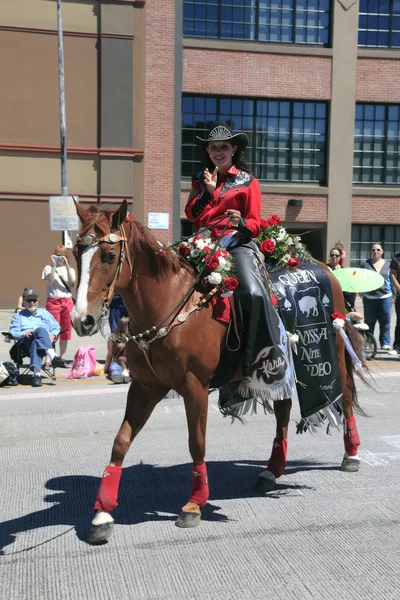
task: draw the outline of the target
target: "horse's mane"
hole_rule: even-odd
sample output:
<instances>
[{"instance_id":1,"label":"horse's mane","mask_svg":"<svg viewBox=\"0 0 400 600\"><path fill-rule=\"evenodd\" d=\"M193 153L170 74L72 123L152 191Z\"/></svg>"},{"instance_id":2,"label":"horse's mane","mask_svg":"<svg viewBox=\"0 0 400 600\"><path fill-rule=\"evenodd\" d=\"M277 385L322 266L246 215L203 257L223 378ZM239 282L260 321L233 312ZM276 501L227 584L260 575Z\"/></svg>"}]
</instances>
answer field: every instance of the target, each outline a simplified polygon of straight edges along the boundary
<instances>
[{"instance_id":1,"label":"horse's mane","mask_svg":"<svg viewBox=\"0 0 400 600\"><path fill-rule=\"evenodd\" d=\"M181 269L182 265L179 257L170 251L168 247L159 243L149 229L136 221L126 221L124 224L124 229L128 242L128 247L132 263L132 268L134 271L138 264L142 266L147 265L151 274L157 277L162 276L171 271L175 273ZM83 237L93 230L97 237L102 237L110 233L112 226L112 216L115 211L104 206L100 205L91 205L88 210L89 218L83 223L80 235Z\"/></svg>"}]
</instances>

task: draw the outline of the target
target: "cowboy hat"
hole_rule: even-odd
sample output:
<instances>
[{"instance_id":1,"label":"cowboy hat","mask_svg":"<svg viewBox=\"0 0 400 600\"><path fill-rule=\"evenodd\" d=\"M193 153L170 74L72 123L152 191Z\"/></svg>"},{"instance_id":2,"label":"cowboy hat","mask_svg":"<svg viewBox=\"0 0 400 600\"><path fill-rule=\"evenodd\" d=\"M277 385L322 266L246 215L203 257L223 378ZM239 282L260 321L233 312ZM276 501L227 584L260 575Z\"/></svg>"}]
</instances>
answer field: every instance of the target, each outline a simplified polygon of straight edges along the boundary
<instances>
[{"instance_id":1,"label":"cowboy hat","mask_svg":"<svg viewBox=\"0 0 400 600\"><path fill-rule=\"evenodd\" d=\"M201 145L205 145L214 142L219 142L226 141L238 146L242 148L246 147L248 143L248 137L245 133L241 132L234 134L232 130L227 123L223 122L217 122L212 125L208 131L206 140L197 136L196 137L197 142Z\"/></svg>"}]
</instances>

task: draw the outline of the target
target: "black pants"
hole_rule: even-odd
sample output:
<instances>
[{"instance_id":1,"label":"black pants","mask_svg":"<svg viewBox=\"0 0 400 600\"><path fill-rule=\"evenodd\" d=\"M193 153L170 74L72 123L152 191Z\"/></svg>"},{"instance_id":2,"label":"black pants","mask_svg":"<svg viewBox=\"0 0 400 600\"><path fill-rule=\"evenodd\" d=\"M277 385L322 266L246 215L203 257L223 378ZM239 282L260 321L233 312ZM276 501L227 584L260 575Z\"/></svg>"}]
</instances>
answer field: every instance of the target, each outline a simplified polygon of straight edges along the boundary
<instances>
[{"instance_id":1,"label":"black pants","mask_svg":"<svg viewBox=\"0 0 400 600\"><path fill-rule=\"evenodd\" d=\"M255 361L260 351L266 346L280 344L279 320L266 287L266 272L260 257L258 249L254 242L250 241L233 248L228 249L234 260L239 285L235 292L235 298L242 310L244 318L246 335L243 359L243 377L251 376L255 368Z\"/></svg>"},{"instance_id":2,"label":"black pants","mask_svg":"<svg viewBox=\"0 0 400 600\"><path fill-rule=\"evenodd\" d=\"M396 325L394 334L394 338L393 349L400 353L400 297L399 293L396 297L395 303L396 319Z\"/></svg>"}]
</instances>

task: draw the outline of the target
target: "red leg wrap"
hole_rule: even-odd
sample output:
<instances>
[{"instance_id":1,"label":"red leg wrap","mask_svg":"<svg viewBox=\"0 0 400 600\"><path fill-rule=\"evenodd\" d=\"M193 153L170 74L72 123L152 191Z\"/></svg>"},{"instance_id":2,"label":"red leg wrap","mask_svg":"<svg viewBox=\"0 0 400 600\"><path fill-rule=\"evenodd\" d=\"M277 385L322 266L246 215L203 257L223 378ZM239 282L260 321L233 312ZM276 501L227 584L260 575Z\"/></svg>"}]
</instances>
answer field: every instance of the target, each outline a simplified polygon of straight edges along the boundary
<instances>
[{"instance_id":1,"label":"red leg wrap","mask_svg":"<svg viewBox=\"0 0 400 600\"><path fill-rule=\"evenodd\" d=\"M267 465L266 469L273 473L274 476L278 478L283 474L286 466L286 462L288 441L284 439L275 438L273 442L273 446L271 455Z\"/></svg>"},{"instance_id":2,"label":"red leg wrap","mask_svg":"<svg viewBox=\"0 0 400 600\"><path fill-rule=\"evenodd\" d=\"M352 417L344 422L344 441L345 449L346 453L350 456L357 456L357 449L360 444L360 440L356 425L355 418L353 415Z\"/></svg>"},{"instance_id":3,"label":"red leg wrap","mask_svg":"<svg viewBox=\"0 0 400 600\"><path fill-rule=\"evenodd\" d=\"M207 503L209 496L209 490L206 463L204 462L199 466L192 464L192 486L189 501L197 504L202 507Z\"/></svg>"},{"instance_id":4,"label":"red leg wrap","mask_svg":"<svg viewBox=\"0 0 400 600\"><path fill-rule=\"evenodd\" d=\"M102 478L94 507L95 510L101 510L110 513L118 506L117 498L118 496L118 489L122 471L122 467L112 466L108 465L105 469Z\"/></svg>"}]
</instances>

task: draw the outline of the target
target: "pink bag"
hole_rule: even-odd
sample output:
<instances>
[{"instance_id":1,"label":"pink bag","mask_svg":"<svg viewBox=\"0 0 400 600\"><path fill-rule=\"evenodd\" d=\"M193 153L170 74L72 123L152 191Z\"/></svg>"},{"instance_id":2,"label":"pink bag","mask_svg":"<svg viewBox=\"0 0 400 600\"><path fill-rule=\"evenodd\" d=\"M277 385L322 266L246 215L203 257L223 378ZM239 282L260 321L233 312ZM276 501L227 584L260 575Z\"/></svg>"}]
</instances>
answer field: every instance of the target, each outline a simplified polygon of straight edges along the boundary
<instances>
[{"instance_id":1,"label":"pink bag","mask_svg":"<svg viewBox=\"0 0 400 600\"><path fill-rule=\"evenodd\" d=\"M86 346L82 345L77 351L74 357L73 363L70 371L66 377L70 379L81 379L91 377L96 367L96 354L94 346Z\"/></svg>"}]
</instances>

